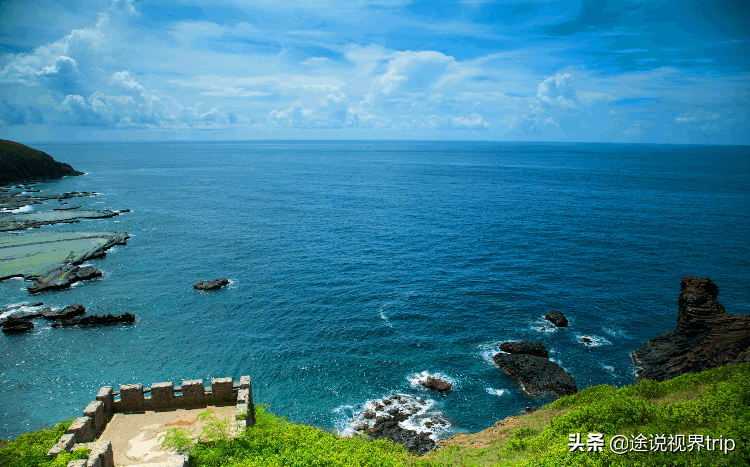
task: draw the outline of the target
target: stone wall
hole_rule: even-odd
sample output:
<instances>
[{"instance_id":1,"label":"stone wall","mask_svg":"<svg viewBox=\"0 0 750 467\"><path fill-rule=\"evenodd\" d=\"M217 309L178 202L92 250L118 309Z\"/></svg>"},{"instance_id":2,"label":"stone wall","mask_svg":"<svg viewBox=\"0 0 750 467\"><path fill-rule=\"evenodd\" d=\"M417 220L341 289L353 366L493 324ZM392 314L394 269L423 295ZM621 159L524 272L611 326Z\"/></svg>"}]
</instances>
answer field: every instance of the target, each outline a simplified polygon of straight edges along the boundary
<instances>
[{"instance_id":1,"label":"stone wall","mask_svg":"<svg viewBox=\"0 0 750 467\"><path fill-rule=\"evenodd\" d=\"M96 400L88 404L83 411L83 416L76 419L49 452L46 456L53 457L64 451L73 451L78 445L94 441L104 430L107 423L115 413L128 413L198 407L236 405L236 415L243 415L233 424L235 433L241 432L244 428L253 426L255 422L251 380L249 376L242 376L239 382L233 382L232 378L217 378L211 380L211 386L206 389L202 380L183 380L181 386L174 386L172 382L156 383L145 389L141 383L120 386L119 392L115 392L111 386L102 387L96 395ZM112 444L106 440L101 442L90 444L91 452L88 460L71 463L77 467L114 467Z\"/></svg>"}]
</instances>

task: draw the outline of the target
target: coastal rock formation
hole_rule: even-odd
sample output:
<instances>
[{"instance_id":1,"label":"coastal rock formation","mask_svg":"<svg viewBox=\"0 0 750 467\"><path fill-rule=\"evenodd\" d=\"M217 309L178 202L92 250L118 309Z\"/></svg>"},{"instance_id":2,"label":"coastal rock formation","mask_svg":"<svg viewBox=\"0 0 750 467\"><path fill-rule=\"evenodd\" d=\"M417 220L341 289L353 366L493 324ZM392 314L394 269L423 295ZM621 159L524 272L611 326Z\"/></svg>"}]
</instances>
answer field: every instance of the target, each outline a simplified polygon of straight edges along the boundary
<instances>
[{"instance_id":1,"label":"coastal rock formation","mask_svg":"<svg viewBox=\"0 0 750 467\"><path fill-rule=\"evenodd\" d=\"M11 319L28 319L40 316L44 312L50 309L49 307L43 308L43 302L37 302L35 303L25 303L18 305L9 306L1 310L0 311L0 321L5 321Z\"/></svg>"},{"instance_id":2,"label":"coastal rock formation","mask_svg":"<svg viewBox=\"0 0 750 467\"><path fill-rule=\"evenodd\" d=\"M406 394L396 394L367 402L362 411L352 419L351 425L355 433L363 433L375 439L387 439L395 443L403 444L407 450L413 454L422 455L435 447L436 443L432 436L436 430L446 429L450 424L433 406L434 401L429 401Z\"/></svg>"},{"instance_id":3,"label":"coastal rock formation","mask_svg":"<svg viewBox=\"0 0 750 467\"><path fill-rule=\"evenodd\" d=\"M94 326L124 323L131 323L135 322L135 316L130 313L125 313L121 315L114 315L110 314L102 316L94 315L87 316L80 318L75 318L56 322L52 324L52 327L89 326Z\"/></svg>"},{"instance_id":4,"label":"coastal rock formation","mask_svg":"<svg viewBox=\"0 0 750 467\"><path fill-rule=\"evenodd\" d=\"M678 305L677 328L673 331L667 331L648 341L632 354L633 361L640 369L636 372L641 379L667 380L687 372L696 372L735 362L750 345L750 315L738 316L727 313L717 299L719 292L717 285L710 279L686 276L682 279Z\"/></svg>"},{"instance_id":5,"label":"coastal rock formation","mask_svg":"<svg viewBox=\"0 0 750 467\"><path fill-rule=\"evenodd\" d=\"M200 290L213 290L221 288L225 285L229 284L229 280L225 278L216 279L207 281L200 281L193 284L193 288Z\"/></svg>"},{"instance_id":6,"label":"coastal rock formation","mask_svg":"<svg viewBox=\"0 0 750 467\"><path fill-rule=\"evenodd\" d=\"M46 312L42 312L41 316L48 320L66 320L78 316L85 314L85 307L79 304L74 304L63 308L54 310L50 309Z\"/></svg>"},{"instance_id":7,"label":"coastal rock formation","mask_svg":"<svg viewBox=\"0 0 750 467\"><path fill-rule=\"evenodd\" d=\"M395 443L403 445L406 450L415 455L422 455L435 448L436 442L430 438L428 433L424 432L419 432L401 427L399 423L407 418L406 414L397 413L390 418L380 418L376 419L372 427L365 432L374 439L387 439Z\"/></svg>"},{"instance_id":8,"label":"coastal rock formation","mask_svg":"<svg viewBox=\"0 0 750 467\"><path fill-rule=\"evenodd\" d=\"M3 333L16 333L34 329L34 324L28 320L24 319L14 319L12 318L2 322L2 329Z\"/></svg>"},{"instance_id":9,"label":"coastal rock formation","mask_svg":"<svg viewBox=\"0 0 750 467\"><path fill-rule=\"evenodd\" d=\"M25 230L31 228L37 228L44 225L51 225L61 223L76 223L83 219L98 219L114 217L119 215L119 211L105 210L62 211L35 212L18 214L14 213L0 213L0 231L8 231Z\"/></svg>"},{"instance_id":10,"label":"coastal rock formation","mask_svg":"<svg viewBox=\"0 0 750 467\"><path fill-rule=\"evenodd\" d=\"M550 321L557 327L564 327L568 326L568 321L564 314L559 311L554 310L549 312L545 315L545 319Z\"/></svg>"},{"instance_id":11,"label":"coastal rock formation","mask_svg":"<svg viewBox=\"0 0 750 467\"><path fill-rule=\"evenodd\" d=\"M125 245L129 237L128 233L110 232L26 232L22 235L0 235L0 280L12 277L21 277L34 280L56 269L69 264L80 264L88 260L105 256L107 250L116 245Z\"/></svg>"},{"instance_id":12,"label":"coastal rock formation","mask_svg":"<svg viewBox=\"0 0 750 467\"><path fill-rule=\"evenodd\" d=\"M501 343L499 347L500 350L513 354L526 354L546 358L548 357L548 351L541 342L534 342L523 340L519 341L510 341Z\"/></svg>"},{"instance_id":13,"label":"coastal rock formation","mask_svg":"<svg viewBox=\"0 0 750 467\"><path fill-rule=\"evenodd\" d=\"M427 388L436 390L440 392L444 392L452 389L452 384L448 381L442 378L430 375L422 381L419 381L421 385Z\"/></svg>"},{"instance_id":14,"label":"coastal rock formation","mask_svg":"<svg viewBox=\"0 0 750 467\"><path fill-rule=\"evenodd\" d=\"M68 264L56 269L40 277L31 285L27 287L28 291L32 293L37 293L42 291L63 289L69 287L76 282L101 277L102 272L91 266L80 267L76 265Z\"/></svg>"},{"instance_id":15,"label":"coastal rock formation","mask_svg":"<svg viewBox=\"0 0 750 467\"><path fill-rule=\"evenodd\" d=\"M50 155L19 143L6 140L0 140L0 184L7 184L25 180L61 178L65 176L83 175L83 173L75 170L68 164L55 161Z\"/></svg>"},{"instance_id":16,"label":"coastal rock formation","mask_svg":"<svg viewBox=\"0 0 750 467\"><path fill-rule=\"evenodd\" d=\"M533 355L498 353L493 358L494 362L509 376L523 384L525 391L531 394L536 394L544 392L553 392L560 395L574 394L578 391L577 385L571 374L563 369L560 365L545 358Z\"/></svg>"}]
</instances>

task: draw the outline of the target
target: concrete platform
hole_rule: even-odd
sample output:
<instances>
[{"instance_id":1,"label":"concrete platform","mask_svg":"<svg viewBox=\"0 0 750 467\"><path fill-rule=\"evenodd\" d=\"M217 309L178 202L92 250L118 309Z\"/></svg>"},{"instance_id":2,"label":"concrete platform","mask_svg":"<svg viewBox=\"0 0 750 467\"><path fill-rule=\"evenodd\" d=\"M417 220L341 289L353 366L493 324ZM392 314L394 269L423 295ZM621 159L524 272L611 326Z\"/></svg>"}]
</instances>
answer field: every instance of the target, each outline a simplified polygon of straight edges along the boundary
<instances>
[{"instance_id":1,"label":"concrete platform","mask_svg":"<svg viewBox=\"0 0 750 467\"><path fill-rule=\"evenodd\" d=\"M233 421L235 414L235 405L218 407L211 406L204 408L184 409L128 414L116 413L109 422L106 428L99 438L100 441L111 441L113 449L115 466L134 466L166 467L168 457L174 453L163 451L159 438L166 430L173 428L184 428L188 430L196 437L202 433L202 427L210 422L196 420L197 416L207 410L212 410L214 415L221 420Z\"/></svg>"}]
</instances>

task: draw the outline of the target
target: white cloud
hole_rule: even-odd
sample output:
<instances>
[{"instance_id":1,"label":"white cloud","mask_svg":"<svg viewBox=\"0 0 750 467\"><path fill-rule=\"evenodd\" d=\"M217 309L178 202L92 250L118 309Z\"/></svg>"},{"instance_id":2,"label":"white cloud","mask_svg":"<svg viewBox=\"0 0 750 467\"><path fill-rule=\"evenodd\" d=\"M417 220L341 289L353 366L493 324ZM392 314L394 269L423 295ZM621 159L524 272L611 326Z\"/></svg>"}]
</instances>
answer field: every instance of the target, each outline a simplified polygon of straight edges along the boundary
<instances>
[{"instance_id":1,"label":"white cloud","mask_svg":"<svg viewBox=\"0 0 750 467\"><path fill-rule=\"evenodd\" d=\"M359 118L357 113L350 111L347 96L341 93L327 95L319 107L306 108L299 102L294 102L290 108L282 111L272 110L269 115L270 120L282 127L301 128L341 128L347 126L355 126L358 122Z\"/></svg>"},{"instance_id":2,"label":"white cloud","mask_svg":"<svg viewBox=\"0 0 750 467\"><path fill-rule=\"evenodd\" d=\"M576 108L574 101L575 95L570 83L572 76L570 73L559 73L546 79L538 85L537 96L541 101L551 105L557 105L569 109Z\"/></svg>"}]
</instances>

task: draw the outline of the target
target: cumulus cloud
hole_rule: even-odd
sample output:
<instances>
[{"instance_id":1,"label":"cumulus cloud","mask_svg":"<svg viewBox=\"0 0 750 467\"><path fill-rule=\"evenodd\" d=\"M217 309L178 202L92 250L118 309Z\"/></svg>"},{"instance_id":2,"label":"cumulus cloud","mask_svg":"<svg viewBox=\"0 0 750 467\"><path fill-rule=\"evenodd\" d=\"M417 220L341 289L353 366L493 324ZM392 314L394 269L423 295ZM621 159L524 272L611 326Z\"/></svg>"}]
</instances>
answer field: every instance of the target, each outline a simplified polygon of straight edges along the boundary
<instances>
[{"instance_id":1,"label":"cumulus cloud","mask_svg":"<svg viewBox=\"0 0 750 467\"><path fill-rule=\"evenodd\" d=\"M417 52L408 51L404 52L396 52L387 65L387 71L374 79L373 87L382 93L387 95L398 89L403 89L412 91L425 89L440 79L445 72L448 66L455 62L454 58L435 51L423 51Z\"/></svg>"},{"instance_id":2,"label":"cumulus cloud","mask_svg":"<svg viewBox=\"0 0 750 467\"><path fill-rule=\"evenodd\" d=\"M359 120L358 114L350 110L349 107L347 96L342 93L328 94L319 106L310 108L306 108L299 102L294 102L291 107L283 111L273 110L269 113L269 118L278 125L283 127L302 128L342 128L348 126L353 126L357 124Z\"/></svg>"},{"instance_id":3,"label":"cumulus cloud","mask_svg":"<svg viewBox=\"0 0 750 467\"><path fill-rule=\"evenodd\" d=\"M539 100L550 105L557 105L564 108L571 109L576 108L574 101L575 94L570 83L572 76L570 73L559 73L546 79L538 85L537 96Z\"/></svg>"}]
</instances>

